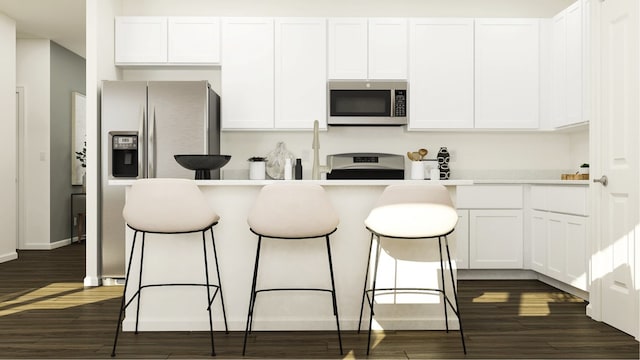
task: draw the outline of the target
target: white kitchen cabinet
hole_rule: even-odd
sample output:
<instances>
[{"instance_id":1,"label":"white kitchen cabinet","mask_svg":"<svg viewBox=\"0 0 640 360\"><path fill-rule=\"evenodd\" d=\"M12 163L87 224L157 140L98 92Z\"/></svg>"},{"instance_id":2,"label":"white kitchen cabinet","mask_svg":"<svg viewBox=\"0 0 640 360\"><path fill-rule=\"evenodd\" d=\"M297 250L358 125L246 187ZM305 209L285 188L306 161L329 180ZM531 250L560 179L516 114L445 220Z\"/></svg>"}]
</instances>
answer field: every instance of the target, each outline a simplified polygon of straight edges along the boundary
<instances>
[{"instance_id":1,"label":"white kitchen cabinet","mask_svg":"<svg viewBox=\"0 0 640 360\"><path fill-rule=\"evenodd\" d=\"M274 27L272 18L244 18L223 18L222 24L221 118L223 130L236 129L240 130L253 129L272 129L274 125Z\"/></svg>"},{"instance_id":2,"label":"white kitchen cabinet","mask_svg":"<svg viewBox=\"0 0 640 360\"><path fill-rule=\"evenodd\" d=\"M475 185L473 186L461 186L456 189L456 205L459 210L469 209L469 269L523 269L523 190L521 185Z\"/></svg>"},{"instance_id":3,"label":"white kitchen cabinet","mask_svg":"<svg viewBox=\"0 0 640 360\"><path fill-rule=\"evenodd\" d=\"M522 210L469 210L470 231L469 242L469 265L471 269L523 269L523 225Z\"/></svg>"},{"instance_id":4,"label":"white kitchen cabinet","mask_svg":"<svg viewBox=\"0 0 640 360\"><path fill-rule=\"evenodd\" d=\"M407 36L407 20L402 18L330 18L328 22L328 78L336 79L407 79L407 74L408 41Z\"/></svg>"},{"instance_id":5,"label":"white kitchen cabinet","mask_svg":"<svg viewBox=\"0 0 640 360\"><path fill-rule=\"evenodd\" d=\"M167 62L167 17L140 16L115 17L115 65L143 63L144 64L161 64Z\"/></svg>"},{"instance_id":6,"label":"white kitchen cabinet","mask_svg":"<svg viewBox=\"0 0 640 360\"><path fill-rule=\"evenodd\" d=\"M588 221L587 186L531 186L531 269L582 290L587 290L587 259L586 246L588 238Z\"/></svg>"},{"instance_id":7,"label":"white kitchen cabinet","mask_svg":"<svg viewBox=\"0 0 640 360\"><path fill-rule=\"evenodd\" d=\"M585 50L586 40L585 31L588 14L584 14L583 0L579 0L552 18L552 40L552 127L557 128L581 123L586 121L583 100L585 89L586 68L585 64L586 54Z\"/></svg>"},{"instance_id":8,"label":"white kitchen cabinet","mask_svg":"<svg viewBox=\"0 0 640 360\"><path fill-rule=\"evenodd\" d=\"M326 100L327 92L326 88L327 72L326 39L326 20L309 18L275 19L275 128L282 129L313 129L313 120L318 120L321 128L326 128Z\"/></svg>"},{"instance_id":9,"label":"white kitchen cabinet","mask_svg":"<svg viewBox=\"0 0 640 360\"><path fill-rule=\"evenodd\" d=\"M475 19L475 127L487 129L537 129L539 125L539 92L540 88L539 67L539 19Z\"/></svg>"},{"instance_id":10,"label":"white kitchen cabinet","mask_svg":"<svg viewBox=\"0 0 640 360\"><path fill-rule=\"evenodd\" d=\"M178 64L220 64L220 20L216 17L168 17L168 62Z\"/></svg>"},{"instance_id":11,"label":"white kitchen cabinet","mask_svg":"<svg viewBox=\"0 0 640 360\"><path fill-rule=\"evenodd\" d=\"M330 79L366 79L368 75L368 27L366 18L333 18L328 20L328 70Z\"/></svg>"},{"instance_id":12,"label":"white kitchen cabinet","mask_svg":"<svg viewBox=\"0 0 640 360\"><path fill-rule=\"evenodd\" d=\"M474 128L474 20L462 18L448 19L433 19L411 19L409 26L409 79L410 83L409 100L409 129L449 128L454 129Z\"/></svg>"},{"instance_id":13,"label":"white kitchen cabinet","mask_svg":"<svg viewBox=\"0 0 640 360\"><path fill-rule=\"evenodd\" d=\"M457 269L469 269L469 210L457 210L458 216L458 222L456 225L455 230L450 237L452 237L456 245L456 249L455 256Z\"/></svg>"},{"instance_id":14,"label":"white kitchen cabinet","mask_svg":"<svg viewBox=\"0 0 640 360\"><path fill-rule=\"evenodd\" d=\"M407 20L403 18L370 18L368 22L368 79L407 79L408 54L408 43Z\"/></svg>"},{"instance_id":15,"label":"white kitchen cabinet","mask_svg":"<svg viewBox=\"0 0 640 360\"><path fill-rule=\"evenodd\" d=\"M220 63L220 19L215 17L165 17L143 16L116 17L115 24L115 65L174 65L178 64L201 65L211 65Z\"/></svg>"},{"instance_id":16,"label":"white kitchen cabinet","mask_svg":"<svg viewBox=\"0 0 640 360\"><path fill-rule=\"evenodd\" d=\"M531 242L530 267L531 269L541 273L546 273L547 259L547 212L535 210L532 210L530 215L531 229Z\"/></svg>"}]
</instances>

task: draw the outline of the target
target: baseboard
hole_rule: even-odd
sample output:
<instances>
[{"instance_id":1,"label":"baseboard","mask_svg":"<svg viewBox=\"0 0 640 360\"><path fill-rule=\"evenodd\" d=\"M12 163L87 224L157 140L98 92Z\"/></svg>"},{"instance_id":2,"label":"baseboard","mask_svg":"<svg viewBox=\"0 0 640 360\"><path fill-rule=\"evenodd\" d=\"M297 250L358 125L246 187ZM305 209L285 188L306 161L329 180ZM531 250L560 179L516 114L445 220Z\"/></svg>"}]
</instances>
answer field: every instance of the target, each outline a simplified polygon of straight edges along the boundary
<instances>
[{"instance_id":1,"label":"baseboard","mask_svg":"<svg viewBox=\"0 0 640 360\"><path fill-rule=\"evenodd\" d=\"M59 248L71 244L72 240L68 238L50 243L31 244L27 244L23 247L19 249L21 250L51 250Z\"/></svg>"},{"instance_id":2,"label":"baseboard","mask_svg":"<svg viewBox=\"0 0 640 360\"><path fill-rule=\"evenodd\" d=\"M16 251L0 255L0 263L6 262L14 260L18 258L18 255Z\"/></svg>"}]
</instances>

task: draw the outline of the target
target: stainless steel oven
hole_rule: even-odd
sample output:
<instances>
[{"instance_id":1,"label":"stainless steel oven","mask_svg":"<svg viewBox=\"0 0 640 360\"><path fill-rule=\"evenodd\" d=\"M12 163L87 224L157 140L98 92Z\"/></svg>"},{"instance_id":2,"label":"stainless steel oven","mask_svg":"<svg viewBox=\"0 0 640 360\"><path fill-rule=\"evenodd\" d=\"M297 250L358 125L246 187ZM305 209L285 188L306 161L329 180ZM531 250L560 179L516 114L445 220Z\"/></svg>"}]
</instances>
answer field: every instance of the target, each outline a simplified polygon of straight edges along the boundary
<instances>
[{"instance_id":1,"label":"stainless steel oven","mask_svg":"<svg viewBox=\"0 0 640 360\"><path fill-rule=\"evenodd\" d=\"M328 125L407 125L407 82L403 80L334 80L328 82L328 105Z\"/></svg>"}]
</instances>

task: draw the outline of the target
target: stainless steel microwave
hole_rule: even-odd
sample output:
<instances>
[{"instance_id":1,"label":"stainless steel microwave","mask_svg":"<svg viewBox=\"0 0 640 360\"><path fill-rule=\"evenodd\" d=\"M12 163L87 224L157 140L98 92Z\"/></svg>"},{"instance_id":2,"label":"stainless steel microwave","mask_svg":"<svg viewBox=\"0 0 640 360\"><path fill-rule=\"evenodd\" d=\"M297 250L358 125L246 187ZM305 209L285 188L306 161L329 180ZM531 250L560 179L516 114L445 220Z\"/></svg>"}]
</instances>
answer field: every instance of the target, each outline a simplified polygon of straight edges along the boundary
<instances>
[{"instance_id":1,"label":"stainless steel microwave","mask_svg":"<svg viewBox=\"0 0 640 360\"><path fill-rule=\"evenodd\" d=\"M407 82L403 80L333 80L328 82L327 107L328 125L407 125Z\"/></svg>"}]
</instances>

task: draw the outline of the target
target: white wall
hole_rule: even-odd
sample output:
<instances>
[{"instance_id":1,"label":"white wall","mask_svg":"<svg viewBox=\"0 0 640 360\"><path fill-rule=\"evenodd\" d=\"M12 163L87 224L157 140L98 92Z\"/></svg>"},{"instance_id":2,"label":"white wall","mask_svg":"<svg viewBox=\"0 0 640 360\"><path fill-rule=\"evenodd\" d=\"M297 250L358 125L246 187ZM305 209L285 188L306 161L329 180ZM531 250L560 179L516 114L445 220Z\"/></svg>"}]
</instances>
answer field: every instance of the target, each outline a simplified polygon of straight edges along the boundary
<instances>
[{"instance_id":1,"label":"white wall","mask_svg":"<svg viewBox=\"0 0 640 360\"><path fill-rule=\"evenodd\" d=\"M320 1L286 0L124 0L124 15L179 15L192 16L196 15L231 16L405 16L454 17L551 17L576 0L392 0L324 0Z\"/></svg>"},{"instance_id":2,"label":"white wall","mask_svg":"<svg viewBox=\"0 0 640 360\"><path fill-rule=\"evenodd\" d=\"M0 113L0 166L1 170L0 175L0 227L2 231L0 238L0 262L12 260L17 258L16 247L17 229L16 220L16 195L17 191L16 184L16 111L16 71L16 30L15 21L0 13L0 109L3 109Z\"/></svg>"},{"instance_id":3,"label":"white wall","mask_svg":"<svg viewBox=\"0 0 640 360\"><path fill-rule=\"evenodd\" d=\"M50 41L43 39L19 39L16 43L16 83L24 88L25 112L24 116L25 126L25 152L24 156L25 186L25 230L24 243L19 245L21 249L50 249L50 243L50 95Z\"/></svg>"}]
</instances>

